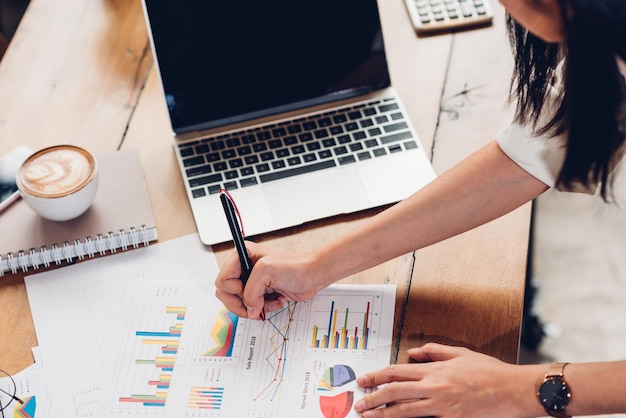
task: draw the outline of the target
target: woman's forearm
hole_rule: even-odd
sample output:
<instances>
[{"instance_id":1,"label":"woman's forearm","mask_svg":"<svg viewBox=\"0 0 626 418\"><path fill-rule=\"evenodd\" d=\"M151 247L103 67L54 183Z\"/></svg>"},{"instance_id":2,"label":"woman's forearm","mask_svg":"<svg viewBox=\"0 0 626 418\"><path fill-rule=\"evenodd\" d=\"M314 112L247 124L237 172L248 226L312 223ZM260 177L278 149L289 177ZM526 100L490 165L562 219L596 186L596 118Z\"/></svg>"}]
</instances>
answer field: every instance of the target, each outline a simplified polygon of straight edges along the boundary
<instances>
[{"instance_id":1,"label":"woman's forearm","mask_svg":"<svg viewBox=\"0 0 626 418\"><path fill-rule=\"evenodd\" d=\"M493 141L434 180L429 184L406 199L374 217L364 225L326 245L314 252L313 275L328 284L396 257L446 239L474 228L509 212L536 197L547 189L546 185L530 175L504 154L495 141Z\"/></svg>"},{"instance_id":2,"label":"woman's forearm","mask_svg":"<svg viewBox=\"0 0 626 418\"><path fill-rule=\"evenodd\" d=\"M568 414L575 416L622 413L626 412L626 366L626 361L605 362L570 364L564 369L564 379L571 388L572 398L567 408Z\"/></svg>"}]
</instances>

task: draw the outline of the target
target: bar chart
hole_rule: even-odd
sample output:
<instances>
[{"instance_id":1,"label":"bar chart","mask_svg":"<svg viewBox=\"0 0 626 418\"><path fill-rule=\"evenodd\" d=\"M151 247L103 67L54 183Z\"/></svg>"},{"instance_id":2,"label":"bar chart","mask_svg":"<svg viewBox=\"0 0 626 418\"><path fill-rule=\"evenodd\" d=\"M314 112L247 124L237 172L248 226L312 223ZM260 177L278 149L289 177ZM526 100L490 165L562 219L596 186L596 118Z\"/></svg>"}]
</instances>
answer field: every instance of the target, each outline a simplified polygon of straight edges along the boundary
<instances>
[{"instance_id":1,"label":"bar chart","mask_svg":"<svg viewBox=\"0 0 626 418\"><path fill-rule=\"evenodd\" d=\"M327 298L316 302L312 309L309 329L310 335L310 349L357 350L367 351L371 349L371 337L376 334L376 329L372 330L372 325L378 325L378 312L374 309L377 296L372 295L357 298L342 296Z\"/></svg>"},{"instance_id":2,"label":"bar chart","mask_svg":"<svg viewBox=\"0 0 626 418\"><path fill-rule=\"evenodd\" d=\"M129 344L133 349L133 362L129 366L125 384L133 388L131 392L118 398L119 404L135 404L145 407L165 407L179 349L180 340L183 330L187 308L183 306L166 306L152 310L150 306L144 306L141 312L148 312L152 314L140 318L143 323L134 333L134 337Z\"/></svg>"},{"instance_id":3,"label":"bar chart","mask_svg":"<svg viewBox=\"0 0 626 418\"><path fill-rule=\"evenodd\" d=\"M224 387L199 387L195 386L191 388L188 400L187 408L194 410L205 410L218 411L222 409L222 405L224 398Z\"/></svg>"}]
</instances>

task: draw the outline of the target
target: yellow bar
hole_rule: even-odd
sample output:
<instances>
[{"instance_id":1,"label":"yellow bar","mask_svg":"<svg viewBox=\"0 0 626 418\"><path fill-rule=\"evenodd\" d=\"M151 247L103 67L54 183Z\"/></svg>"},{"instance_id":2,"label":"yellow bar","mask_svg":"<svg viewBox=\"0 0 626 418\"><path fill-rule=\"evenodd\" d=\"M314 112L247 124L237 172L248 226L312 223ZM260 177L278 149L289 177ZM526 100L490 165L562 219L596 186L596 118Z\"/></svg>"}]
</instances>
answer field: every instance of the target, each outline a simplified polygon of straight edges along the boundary
<instances>
[{"instance_id":1,"label":"yellow bar","mask_svg":"<svg viewBox=\"0 0 626 418\"><path fill-rule=\"evenodd\" d=\"M311 347L315 348L316 346L318 329L317 325L314 325L313 332L312 340L311 345Z\"/></svg>"},{"instance_id":2,"label":"yellow bar","mask_svg":"<svg viewBox=\"0 0 626 418\"><path fill-rule=\"evenodd\" d=\"M331 343L331 347L334 348L336 345L336 323L337 319L338 311L336 308L333 314L333 322L330 339Z\"/></svg>"},{"instance_id":3,"label":"yellow bar","mask_svg":"<svg viewBox=\"0 0 626 418\"><path fill-rule=\"evenodd\" d=\"M159 345L178 346L179 342L175 340L163 340L149 339L145 339L141 341L144 344Z\"/></svg>"}]
</instances>

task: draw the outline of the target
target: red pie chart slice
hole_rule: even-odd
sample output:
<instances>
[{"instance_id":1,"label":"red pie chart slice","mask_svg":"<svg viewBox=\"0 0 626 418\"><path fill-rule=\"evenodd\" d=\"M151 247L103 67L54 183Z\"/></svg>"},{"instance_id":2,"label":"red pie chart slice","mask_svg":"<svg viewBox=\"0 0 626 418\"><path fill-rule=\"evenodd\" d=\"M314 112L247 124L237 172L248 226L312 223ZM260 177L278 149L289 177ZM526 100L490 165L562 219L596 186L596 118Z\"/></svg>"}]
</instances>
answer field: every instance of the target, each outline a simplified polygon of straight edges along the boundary
<instances>
[{"instance_id":1,"label":"red pie chart slice","mask_svg":"<svg viewBox=\"0 0 626 418\"><path fill-rule=\"evenodd\" d=\"M344 392L332 397L326 396L320 396L320 409L325 418L344 418L350 413L354 399L354 393L350 391Z\"/></svg>"}]
</instances>

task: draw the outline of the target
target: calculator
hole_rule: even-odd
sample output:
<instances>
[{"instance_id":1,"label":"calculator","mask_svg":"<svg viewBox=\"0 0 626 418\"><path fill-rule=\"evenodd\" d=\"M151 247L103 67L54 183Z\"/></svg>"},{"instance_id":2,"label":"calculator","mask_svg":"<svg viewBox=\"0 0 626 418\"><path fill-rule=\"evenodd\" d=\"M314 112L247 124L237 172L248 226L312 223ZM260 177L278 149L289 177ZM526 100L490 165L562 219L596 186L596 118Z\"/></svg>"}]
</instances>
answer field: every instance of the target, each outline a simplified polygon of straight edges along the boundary
<instances>
[{"instance_id":1,"label":"calculator","mask_svg":"<svg viewBox=\"0 0 626 418\"><path fill-rule=\"evenodd\" d=\"M493 14L489 0L404 0L413 25L418 34L430 33L442 31L449 31L483 25L488 25L492 22Z\"/></svg>"}]
</instances>

